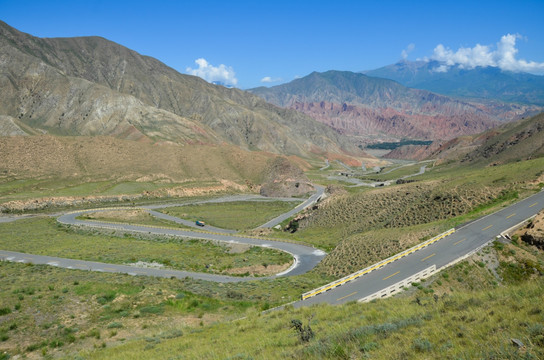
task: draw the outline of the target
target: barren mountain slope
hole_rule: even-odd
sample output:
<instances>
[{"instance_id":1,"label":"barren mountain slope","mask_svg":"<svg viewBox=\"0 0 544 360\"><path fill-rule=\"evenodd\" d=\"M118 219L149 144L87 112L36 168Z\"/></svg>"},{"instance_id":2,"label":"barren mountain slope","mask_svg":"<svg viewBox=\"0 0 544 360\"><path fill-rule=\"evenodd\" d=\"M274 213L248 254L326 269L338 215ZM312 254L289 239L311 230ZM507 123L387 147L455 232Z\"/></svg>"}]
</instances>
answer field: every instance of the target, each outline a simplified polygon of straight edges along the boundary
<instances>
[{"instance_id":1,"label":"barren mountain slope","mask_svg":"<svg viewBox=\"0 0 544 360\"><path fill-rule=\"evenodd\" d=\"M476 135L458 137L444 142L437 141L427 146L416 145L402 146L385 155L384 158L417 160L430 159L460 160L465 163L487 163L498 164L529 159L544 155L544 112L528 119L524 119L497 127Z\"/></svg>"},{"instance_id":2,"label":"barren mountain slope","mask_svg":"<svg viewBox=\"0 0 544 360\"><path fill-rule=\"evenodd\" d=\"M262 87L249 90L276 105L294 109L307 114L345 134L356 135L365 138L373 137L388 138L449 139L461 135L481 132L504 121L510 121L533 111L534 107L511 104L469 103L426 91L407 88L392 80L369 77L362 74L344 71L328 71L323 73L315 72L303 78L295 80L289 83L269 88Z\"/></svg>"},{"instance_id":3,"label":"barren mountain slope","mask_svg":"<svg viewBox=\"0 0 544 360\"><path fill-rule=\"evenodd\" d=\"M473 162L500 164L515 161L526 160L544 155L544 112L534 117L506 125L495 130L485 137L485 142L473 151L469 152L461 161L475 163Z\"/></svg>"},{"instance_id":4,"label":"barren mountain slope","mask_svg":"<svg viewBox=\"0 0 544 360\"><path fill-rule=\"evenodd\" d=\"M338 152L342 149L354 153L358 150L335 131L298 112L275 107L255 96L237 89L230 89L210 84L199 78L181 74L157 60L140 54L105 39L97 37L40 39L20 32L0 21L0 88L3 94L0 105L3 113L31 126L55 133L68 134L111 134L127 138L169 139L173 141L214 143L225 141L249 149L258 149L281 153L307 155L313 151Z\"/></svg>"},{"instance_id":5,"label":"barren mountain slope","mask_svg":"<svg viewBox=\"0 0 544 360\"><path fill-rule=\"evenodd\" d=\"M160 180L164 182L184 182L188 181L227 180L243 184L247 182L259 183L268 160L275 155L262 152L248 152L231 145L201 145L185 146L166 142L151 144L119 139L114 137L99 136L93 137L63 137L44 135L42 136L28 136L0 137L0 180L8 179L39 179L43 178L80 179L84 181L98 181L109 179L137 181Z\"/></svg>"}]
</instances>

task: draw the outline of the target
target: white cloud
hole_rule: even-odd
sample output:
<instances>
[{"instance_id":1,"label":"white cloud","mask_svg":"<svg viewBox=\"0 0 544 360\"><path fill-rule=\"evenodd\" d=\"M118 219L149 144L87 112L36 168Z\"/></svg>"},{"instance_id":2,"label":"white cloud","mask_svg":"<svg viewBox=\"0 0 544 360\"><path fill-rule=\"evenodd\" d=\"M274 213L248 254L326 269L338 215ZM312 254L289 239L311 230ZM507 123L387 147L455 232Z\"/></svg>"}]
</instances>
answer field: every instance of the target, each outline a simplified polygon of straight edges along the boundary
<instances>
[{"instance_id":1,"label":"white cloud","mask_svg":"<svg viewBox=\"0 0 544 360\"><path fill-rule=\"evenodd\" d=\"M280 78L273 78L269 76L265 76L267 77L263 77L260 81L263 83L270 83L282 81L282 79Z\"/></svg>"},{"instance_id":2,"label":"white cloud","mask_svg":"<svg viewBox=\"0 0 544 360\"><path fill-rule=\"evenodd\" d=\"M235 73L232 67L221 64L216 67L210 64L203 58L200 58L194 61L199 67L195 69L188 67L186 69L187 73L193 75L198 76L209 82L215 82L223 84L226 86L236 86L238 81L235 76Z\"/></svg>"},{"instance_id":3,"label":"white cloud","mask_svg":"<svg viewBox=\"0 0 544 360\"><path fill-rule=\"evenodd\" d=\"M440 73L444 73L447 72L449 67L447 65L443 65L443 64L433 69L432 70L432 71Z\"/></svg>"},{"instance_id":4,"label":"white cloud","mask_svg":"<svg viewBox=\"0 0 544 360\"><path fill-rule=\"evenodd\" d=\"M441 44L436 47L430 59L442 62L448 67L456 65L462 68L471 69L480 66L484 67L489 66L498 67L503 70L518 72L526 72L540 74L544 74L544 63L540 63L521 59L516 59L516 55L518 51L516 47L516 40L522 37L517 34L508 34L501 37L501 39L496 45L496 47L478 44L472 48L460 48L455 52ZM448 69L442 65L434 71L443 72Z\"/></svg>"},{"instance_id":5,"label":"white cloud","mask_svg":"<svg viewBox=\"0 0 544 360\"><path fill-rule=\"evenodd\" d=\"M402 59L407 59L408 56L410 52L412 52L415 48L415 44L411 43L406 47L407 48L402 50L401 55Z\"/></svg>"}]
</instances>

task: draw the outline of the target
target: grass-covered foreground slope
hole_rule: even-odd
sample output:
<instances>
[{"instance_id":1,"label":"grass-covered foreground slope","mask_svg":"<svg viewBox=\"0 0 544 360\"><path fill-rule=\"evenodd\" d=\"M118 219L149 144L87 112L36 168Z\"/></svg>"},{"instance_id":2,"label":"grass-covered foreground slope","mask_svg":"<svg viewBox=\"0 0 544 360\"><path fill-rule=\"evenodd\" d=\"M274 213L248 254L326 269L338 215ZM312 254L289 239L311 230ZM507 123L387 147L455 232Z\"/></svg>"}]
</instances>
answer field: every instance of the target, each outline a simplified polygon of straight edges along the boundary
<instances>
[{"instance_id":1,"label":"grass-covered foreground slope","mask_svg":"<svg viewBox=\"0 0 544 360\"><path fill-rule=\"evenodd\" d=\"M444 162L423 175L411 178L415 182L378 189L349 188L335 180L325 179L324 184L333 184L330 196L290 223L293 233L271 230L272 236L310 243L329 251L328 257L313 271L301 276L236 284L219 284L193 280L156 279L58 269L51 267L0 263L0 305L0 348L12 355L23 355L30 358L55 357L94 359L290 359L426 358L466 359L479 358L542 358L544 310L542 306L544 257L540 251L521 242L519 237L514 244L498 243L465 261L419 284L397 297L368 304L349 304L337 307L321 306L297 310L289 307L262 315L261 310L296 300L304 292L391 255L451 227L477 218L541 189L544 182L544 158L521 159L496 166L476 163ZM41 220L47 236L39 238L37 230L26 230L22 225L7 235L23 233L29 245L45 247L46 238L54 241L59 231L65 232L59 239L71 236L79 240L84 236L98 243L101 256L120 255L131 246L125 242L125 249L116 248L115 241L122 240L105 234L79 233L69 229L56 229L53 221L39 219L22 224L30 226ZM141 243L142 255L160 251ZM319 183L320 174L326 170L312 170L312 179ZM77 243L63 248L66 253L77 253ZM519 339L525 346L519 350L512 345L512 339ZM300 326L307 341L303 341L292 325ZM129 237L126 241L141 246ZM308 323L314 336L309 336Z\"/></svg>"},{"instance_id":2,"label":"grass-covered foreground slope","mask_svg":"<svg viewBox=\"0 0 544 360\"><path fill-rule=\"evenodd\" d=\"M283 278L276 280L258 280L247 282L227 284L214 283L189 279L169 279L64 269L45 265L35 265L5 262L0 262L0 342L0 360L3 353L37 359L64 356L75 358L74 352L105 347L117 346L132 340L147 339L151 345L201 329L208 324L226 322L296 299L300 296L300 291L306 291L316 286L321 279L311 274L301 278Z\"/></svg>"},{"instance_id":3,"label":"grass-covered foreground slope","mask_svg":"<svg viewBox=\"0 0 544 360\"><path fill-rule=\"evenodd\" d=\"M288 308L266 314L252 313L239 321L211 324L201 329L186 331L176 339L158 339L160 333L116 347L81 353L83 359L153 359L157 358L184 359L356 359L366 358L379 359L476 359L537 359L544 356L544 305L541 298L544 292L543 265L544 256L535 249L521 245L505 245L500 243L484 250L470 260L463 262L420 284L413 283L412 290L399 297L363 304L353 302L343 306L324 305L301 309ZM314 335L305 341L293 327L293 320L301 322L304 331L309 324ZM525 347L518 349L512 342L512 338L521 341ZM535 260L532 264L527 259Z\"/></svg>"}]
</instances>

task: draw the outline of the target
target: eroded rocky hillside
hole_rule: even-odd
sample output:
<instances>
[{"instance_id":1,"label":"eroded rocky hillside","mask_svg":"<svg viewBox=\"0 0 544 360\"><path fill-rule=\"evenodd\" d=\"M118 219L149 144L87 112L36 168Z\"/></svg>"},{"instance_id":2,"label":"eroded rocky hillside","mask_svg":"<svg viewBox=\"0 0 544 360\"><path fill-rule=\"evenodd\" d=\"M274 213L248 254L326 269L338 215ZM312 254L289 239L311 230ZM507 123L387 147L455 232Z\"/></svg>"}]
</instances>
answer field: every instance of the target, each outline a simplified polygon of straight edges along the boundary
<instances>
[{"instance_id":1,"label":"eroded rocky hillside","mask_svg":"<svg viewBox=\"0 0 544 360\"><path fill-rule=\"evenodd\" d=\"M478 133L495 126L502 122L515 120L538 111L538 106L483 102L463 101L422 90L410 89L392 80L370 77L363 74L344 71L329 71L322 73L315 72L307 76L289 83L268 88L261 87L249 90L274 104L302 112L332 127L341 133L358 136L363 139L377 139L411 138L435 140L440 139L450 139L461 135Z\"/></svg>"},{"instance_id":2,"label":"eroded rocky hillside","mask_svg":"<svg viewBox=\"0 0 544 360\"><path fill-rule=\"evenodd\" d=\"M126 139L145 141L166 140L183 143L230 143L246 149L256 149L286 154L307 155L316 152L346 152L357 153L358 149L332 129L298 112L276 107L255 96L240 90L213 85L197 77L181 74L157 60L137 53L120 45L99 37L63 38L38 38L20 32L0 21L0 103L1 115L10 116L17 131L31 133L35 131L63 135L112 135ZM6 135L14 131L2 131Z\"/></svg>"}]
</instances>

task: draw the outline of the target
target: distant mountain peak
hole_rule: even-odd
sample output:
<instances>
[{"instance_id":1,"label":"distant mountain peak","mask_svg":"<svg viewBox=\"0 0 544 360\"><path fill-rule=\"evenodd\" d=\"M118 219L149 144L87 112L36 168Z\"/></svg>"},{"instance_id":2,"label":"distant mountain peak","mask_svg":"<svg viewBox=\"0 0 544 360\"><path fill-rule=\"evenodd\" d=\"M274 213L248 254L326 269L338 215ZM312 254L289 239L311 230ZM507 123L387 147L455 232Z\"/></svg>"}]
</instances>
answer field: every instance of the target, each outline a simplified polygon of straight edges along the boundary
<instances>
[{"instance_id":1,"label":"distant mountain peak","mask_svg":"<svg viewBox=\"0 0 544 360\"><path fill-rule=\"evenodd\" d=\"M502 70L498 67L488 66L469 69L459 65L449 65L445 63L433 60L429 61L404 61L373 70L363 72L367 75L395 80L408 87L426 90L454 97L477 98L544 106L544 76Z\"/></svg>"}]
</instances>

